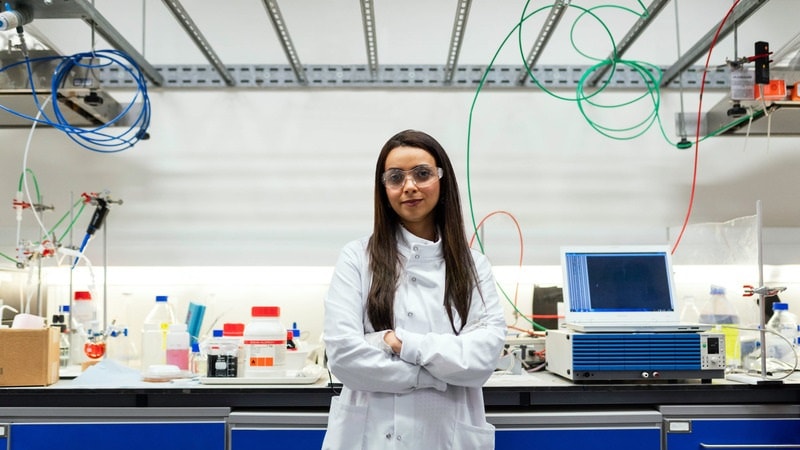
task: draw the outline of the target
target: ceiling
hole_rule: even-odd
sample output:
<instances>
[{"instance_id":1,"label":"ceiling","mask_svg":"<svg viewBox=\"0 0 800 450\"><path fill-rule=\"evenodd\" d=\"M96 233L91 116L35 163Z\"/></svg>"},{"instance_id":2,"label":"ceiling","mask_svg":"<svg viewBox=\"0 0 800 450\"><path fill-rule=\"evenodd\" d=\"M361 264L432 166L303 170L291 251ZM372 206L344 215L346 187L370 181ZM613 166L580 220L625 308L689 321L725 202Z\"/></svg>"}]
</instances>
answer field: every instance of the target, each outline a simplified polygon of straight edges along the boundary
<instances>
[{"instance_id":1,"label":"ceiling","mask_svg":"<svg viewBox=\"0 0 800 450\"><path fill-rule=\"evenodd\" d=\"M513 88L533 85L525 71L527 65L543 83L558 87L573 87L580 78L576 75L558 76L558 70L573 69L582 75L586 68L613 55L608 49L615 49L617 59L646 61L664 68L663 87L678 86L681 73L686 84L697 85L702 74L695 70L714 43L724 51L710 64L725 71L724 59L750 55L753 39L768 41L775 50L794 37L794 29L771 26L779 10L791 9L791 0L717 0L698 2L655 0L649 2L625 0L613 4L605 1L503 2L460 0L443 1L331 0L230 0L223 3L207 0L148 0L121 2L110 0L11 0L12 8L27 9L34 18L31 26L44 45L54 47L65 54L87 51L87 47L109 45L127 53L142 69L154 87L385 87L422 88L475 87L489 63L498 70L488 72L486 83ZM604 64L586 80L591 87L612 74L612 87L639 87L625 75L626 64L619 65L620 73L610 72ZM727 76L708 74L710 87L725 88ZM681 36L666 40L654 54L651 43L662 36ZM736 2L736 7L725 22L723 13ZM567 42L572 41L572 51L564 51ZM504 39L511 44L498 52ZM785 60L776 63L786 69ZM731 51L734 39L738 48Z\"/></svg>"}]
</instances>

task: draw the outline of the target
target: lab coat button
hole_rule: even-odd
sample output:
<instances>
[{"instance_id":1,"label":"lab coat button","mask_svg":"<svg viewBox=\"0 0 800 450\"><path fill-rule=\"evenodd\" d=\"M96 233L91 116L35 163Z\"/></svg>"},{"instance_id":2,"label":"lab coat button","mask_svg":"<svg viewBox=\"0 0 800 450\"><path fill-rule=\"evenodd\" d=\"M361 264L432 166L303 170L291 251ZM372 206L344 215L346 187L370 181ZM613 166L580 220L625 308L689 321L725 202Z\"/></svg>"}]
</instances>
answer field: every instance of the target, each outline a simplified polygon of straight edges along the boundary
<instances>
[{"instance_id":1,"label":"lab coat button","mask_svg":"<svg viewBox=\"0 0 800 450\"><path fill-rule=\"evenodd\" d=\"M392 438L392 434L391 433L387 433L385 437L387 438L385 439L390 439Z\"/></svg>"},{"instance_id":2,"label":"lab coat button","mask_svg":"<svg viewBox=\"0 0 800 450\"><path fill-rule=\"evenodd\" d=\"M414 316L414 313L413 312L409 312L408 311L407 316L410 318Z\"/></svg>"},{"instance_id":3,"label":"lab coat button","mask_svg":"<svg viewBox=\"0 0 800 450\"><path fill-rule=\"evenodd\" d=\"M417 254L416 256L415 254L415 259L419 259L420 257L421 256Z\"/></svg>"},{"instance_id":4,"label":"lab coat button","mask_svg":"<svg viewBox=\"0 0 800 450\"><path fill-rule=\"evenodd\" d=\"M414 246L413 249L413 251L416 251L414 252L418 251L418 247L416 246Z\"/></svg>"},{"instance_id":5,"label":"lab coat button","mask_svg":"<svg viewBox=\"0 0 800 450\"><path fill-rule=\"evenodd\" d=\"M412 277L411 280L412 282L416 282L416 277Z\"/></svg>"}]
</instances>

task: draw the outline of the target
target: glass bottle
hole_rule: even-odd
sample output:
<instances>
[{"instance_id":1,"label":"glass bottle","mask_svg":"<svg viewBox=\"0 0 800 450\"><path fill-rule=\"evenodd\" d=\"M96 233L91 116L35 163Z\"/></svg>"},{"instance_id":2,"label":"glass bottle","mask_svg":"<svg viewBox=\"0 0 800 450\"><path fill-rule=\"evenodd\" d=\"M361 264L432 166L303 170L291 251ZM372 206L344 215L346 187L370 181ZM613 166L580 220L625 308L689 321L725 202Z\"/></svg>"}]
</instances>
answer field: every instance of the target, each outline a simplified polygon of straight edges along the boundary
<instances>
[{"instance_id":1,"label":"glass bottle","mask_svg":"<svg viewBox=\"0 0 800 450\"><path fill-rule=\"evenodd\" d=\"M783 361L785 363L794 366L795 362L795 349L797 342L798 330L797 332L798 324L797 317L788 310L788 303L776 302L772 304L773 314L767 323L765 327L781 336L771 333L767 333L766 338L766 349L767 357ZM782 336L785 340L779 337Z\"/></svg>"}]
</instances>

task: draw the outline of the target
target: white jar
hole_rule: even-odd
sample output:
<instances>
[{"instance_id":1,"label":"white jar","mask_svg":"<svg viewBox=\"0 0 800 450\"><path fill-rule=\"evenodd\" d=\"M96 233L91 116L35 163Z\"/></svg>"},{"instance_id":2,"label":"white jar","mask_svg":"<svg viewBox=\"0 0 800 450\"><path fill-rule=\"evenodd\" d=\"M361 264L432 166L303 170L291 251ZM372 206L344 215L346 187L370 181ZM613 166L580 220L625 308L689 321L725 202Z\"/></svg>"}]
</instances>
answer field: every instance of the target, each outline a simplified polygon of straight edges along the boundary
<instances>
[{"instance_id":1,"label":"white jar","mask_svg":"<svg viewBox=\"0 0 800 450\"><path fill-rule=\"evenodd\" d=\"M71 312L72 320L81 325L87 328L89 323L97 319L97 309L95 304L89 291L75 291L73 297L73 302Z\"/></svg>"},{"instance_id":2,"label":"white jar","mask_svg":"<svg viewBox=\"0 0 800 450\"><path fill-rule=\"evenodd\" d=\"M254 306L251 311L252 319L246 326L244 331L245 367L245 377L276 377L285 376L286 340L286 329L280 321L280 308L276 306Z\"/></svg>"}]
</instances>

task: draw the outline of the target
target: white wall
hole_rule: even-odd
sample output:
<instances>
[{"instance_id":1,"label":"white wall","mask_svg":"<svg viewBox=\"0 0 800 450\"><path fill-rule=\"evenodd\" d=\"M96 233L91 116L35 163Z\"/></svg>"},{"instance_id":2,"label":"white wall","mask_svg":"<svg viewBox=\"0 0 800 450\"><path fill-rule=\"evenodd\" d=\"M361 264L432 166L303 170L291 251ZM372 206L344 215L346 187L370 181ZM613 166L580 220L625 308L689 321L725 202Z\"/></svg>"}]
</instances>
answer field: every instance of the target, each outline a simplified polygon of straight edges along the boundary
<instances>
[{"instance_id":1,"label":"white wall","mask_svg":"<svg viewBox=\"0 0 800 450\"><path fill-rule=\"evenodd\" d=\"M44 201L57 209L44 215L50 227L81 193L108 189L125 204L112 205L107 224L109 265L331 265L344 242L369 233L372 219L372 171L379 148L390 135L403 128L423 128L439 138L450 152L459 177L467 222L471 223L467 193L471 192L476 222L495 210L507 211L517 219L524 239L524 264L557 264L557 246L578 243L668 243L668 229L681 226L689 206L694 150L675 150L655 128L635 140L617 141L597 135L581 118L575 106L536 92L489 92L480 97L471 126L469 184L467 178L467 126L472 93L388 91L264 92L175 91L154 93L153 138L121 154L101 155L76 148L52 130L36 131L27 160L29 168L37 175ZM797 181L793 171L800 161L796 138L722 138L702 141L691 223L719 222L754 214L757 199L764 202L764 226L785 231L765 256L766 263L796 263L800 210L796 206ZM486 223L485 248L495 264L517 264L520 248L517 231L508 217L496 216ZM6 180L6 198L13 196L23 162L24 132L12 129L0 177ZM3 253L13 254L16 224L11 211L0 219ZM86 251L94 265L102 264L103 233L98 233ZM36 240L40 235L32 216L25 212L22 239ZM77 222L72 244L80 244L92 207ZM665 111L676 108L677 96L671 93L662 98ZM600 120L613 120L617 112L604 112Z\"/></svg>"}]
</instances>

